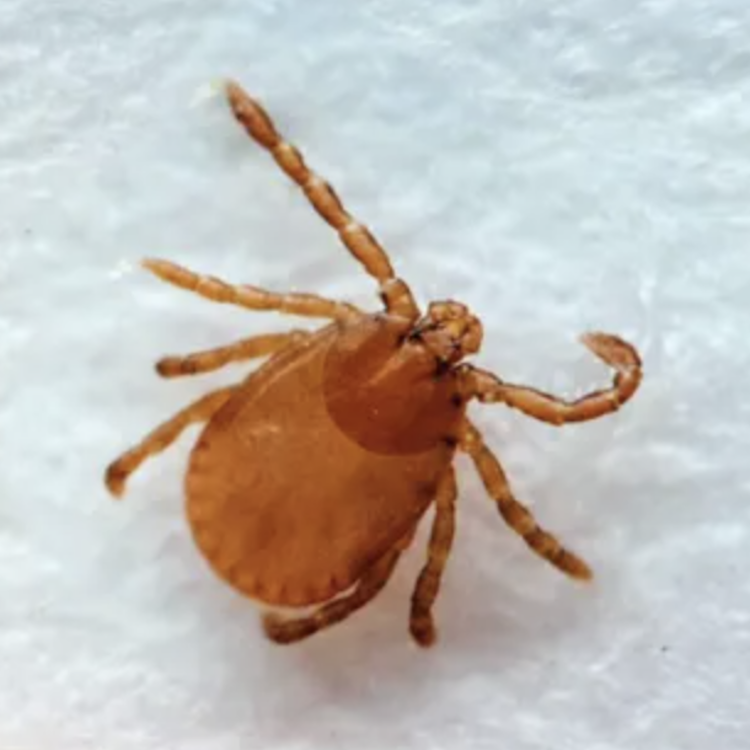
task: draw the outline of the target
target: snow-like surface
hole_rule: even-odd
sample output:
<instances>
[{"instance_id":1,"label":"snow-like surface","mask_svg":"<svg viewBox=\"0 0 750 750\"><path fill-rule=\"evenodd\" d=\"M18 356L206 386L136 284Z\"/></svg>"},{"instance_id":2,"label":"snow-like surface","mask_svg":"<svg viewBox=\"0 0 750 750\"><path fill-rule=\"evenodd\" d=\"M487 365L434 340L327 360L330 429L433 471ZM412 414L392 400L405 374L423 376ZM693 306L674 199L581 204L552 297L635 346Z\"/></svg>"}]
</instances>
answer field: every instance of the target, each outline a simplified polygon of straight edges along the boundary
<instances>
[{"instance_id":1,"label":"snow-like surface","mask_svg":"<svg viewBox=\"0 0 750 750\"><path fill-rule=\"evenodd\" d=\"M750 727L750 411L746 394L750 347L750 8L736 0L511 2L282 0L168 1L0 0L0 746L5 750L227 750L253 748L506 748L516 750L743 750ZM269 159L238 130L212 85L224 76L234 76L264 101L282 128L385 244L422 301L452 296L470 304L486 324L486 347L477 361L506 377L570 395L604 383L609 374L576 341L590 327L621 333L642 349L648 376L634 401L616 417L558 431L489 405L472 410L505 464L517 491L543 522L595 566L595 585L575 586L533 556L504 526L465 459L460 461L459 534L437 610L441 641L431 652L419 651L407 637L408 599L423 556L426 527L387 591L363 614L299 647L280 649L261 637L256 608L215 579L192 546L181 507L182 474L194 431L136 475L123 505L111 502L101 483L105 465L157 423L214 385L240 378L243 367L193 381L160 382L151 371L155 359L298 324L296 320L221 308L161 284L136 266L142 255L161 255L208 273L278 289L304 289L375 306L374 287Z\"/></svg>"}]
</instances>

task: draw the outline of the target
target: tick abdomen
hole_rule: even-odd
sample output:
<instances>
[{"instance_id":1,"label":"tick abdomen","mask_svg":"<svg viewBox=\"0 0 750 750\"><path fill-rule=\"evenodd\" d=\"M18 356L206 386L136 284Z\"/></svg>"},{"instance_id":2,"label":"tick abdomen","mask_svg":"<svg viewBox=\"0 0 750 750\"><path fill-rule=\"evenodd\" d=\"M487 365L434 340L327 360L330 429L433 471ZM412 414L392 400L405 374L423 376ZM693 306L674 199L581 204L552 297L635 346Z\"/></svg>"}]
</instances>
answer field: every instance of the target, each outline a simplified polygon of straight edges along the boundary
<instances>
[{"instance_id":1,"label":"tick abdomen","mask_svg":"<svg viewBox=\"0 0 750 750\"><path fill-rule=\"evenodd\" d=\"M187 478L188 514L196 541L218 574L245 594L270 604L297 606L322 602L350 586L401 537L408 535L433 499L437 483L453 453L452 444L436 437L430 446L405 453L377 453L362 446L333 421L326 396L326 378L333 370L341 386L344 371L337 353L346 347L348 365L354 367L357 356L350 344L358 337L369 362L384 362L383 348L391 332L382 333L383 323L362 320L369 336L361 337L361 331L330 326L311 338L305 346L277 357L253 374L208 425L194 448ZM355 410L376 413L379 407L377 400L367 405L354 395L347 416L353 424L371 424L372 420ZM393 408L381 400L388 395L380 388L382 414ZM346 388L338 391L339 407L345 404ZM391 373L386 380L392 390L398 378ZM404 385L413 390L418 382Z\"/></svg>"}]
</instances>

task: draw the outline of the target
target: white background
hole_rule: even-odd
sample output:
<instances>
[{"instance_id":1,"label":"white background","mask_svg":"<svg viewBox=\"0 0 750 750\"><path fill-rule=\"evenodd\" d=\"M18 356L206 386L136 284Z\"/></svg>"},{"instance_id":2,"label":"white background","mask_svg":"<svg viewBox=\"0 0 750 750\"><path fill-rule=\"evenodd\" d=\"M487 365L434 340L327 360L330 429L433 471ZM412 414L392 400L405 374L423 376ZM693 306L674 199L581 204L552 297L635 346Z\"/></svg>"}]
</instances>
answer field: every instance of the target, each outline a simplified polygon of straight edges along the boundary
<instances>
[{"instance_id":1,"label":"white background","mask_svg":"<svg viewBox=\"0 0 750 750\"><path fill-rule=\"evenodd\" d=\"M738 0L572 0L551 2L387 0L268 0L87 2L83 0L0 0L0 746L5 750L231 750L242 748L506 748L514 750L742 750L750 727L750 542L748 365L750 313L750 8ZM407 638L408 603L427 528L380 600L348 623L295 648L277 648L261 637L256 608L215 579L192 546L182 511L182 476L194 431L135 476L123 505L112 503L101 484L105 464L167 416L218 383L238 380L247 367L192 381L160 382L151 369L155 359L295 325L300 321L222 308L161 284L136 266L142 255L161 255L203 271L276 289L305 289L375 307L374 287L269 159L238 130L211 84L233 75L266 103L280 127L382 240L422 301L453 296L471 305L486 325L486 344L477 362L507 377L571 396L605 383L609 375L575 340L590 327L619 333L636 342L646 360L646 381L634 401L615 417L558 431L494 406L472 409L522 497L544 523L591 563L598 577L588 588L569 582L535 557L505 528L465 459L460 460L459 534L437 610L441 638L433 651L420 651Z\"/></svg>"}]
</instances>

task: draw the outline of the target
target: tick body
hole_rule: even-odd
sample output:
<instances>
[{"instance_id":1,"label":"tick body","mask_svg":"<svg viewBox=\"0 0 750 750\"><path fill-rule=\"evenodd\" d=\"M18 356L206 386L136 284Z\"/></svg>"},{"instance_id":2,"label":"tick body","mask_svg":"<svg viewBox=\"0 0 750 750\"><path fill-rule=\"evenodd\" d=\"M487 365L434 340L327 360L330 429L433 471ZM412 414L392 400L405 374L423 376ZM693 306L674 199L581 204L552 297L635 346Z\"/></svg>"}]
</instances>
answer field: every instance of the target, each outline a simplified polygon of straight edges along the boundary
<instances>
[{"instance_id":1,"label":"tick body","mask_svg":"<svg viewBox=\"0 0 750 750\"><path fill-rule=\"evenodd\" d=\"M348 337L359 337L362 328L366 339L354 353L360 360L370 340L392 360L393 333L403 325L383 318L365 318L342 331L340 324L329 327L280 355L249 378L212 419L195 446L187 477L188 513L198 544L219 574L243 592L268 604L298 606L323 602L356 583L373 564L410 533L431 502L453 454L460 410L450 402L451 383L435 385L428 377L430 408L446 411L447 420L426 433L421 423L413 439L421 444L417 453L396 439L388 452L374 452L367 442L372 416L343 377L357 366L374 371L371 362L349 362L341 371L336 362L337 350ZM338 404L364 429L345 431L332 413L331 402L341 397L349 403ZM403 422L402 410L390 416Z\"/></svg>"},{"instance_id":2,"label":"tick body","mask_svg":"<svg viewBox=\"0 0 750 750\"><path fill-rule=\"evenodd\" d=\"M466 414L469 402L502 403L553 425L586 421L615 411L633 395L641 380L641 362L635 349L618 337L597 332L583 337L587 347L616 370L612 386L570 403L528 387L508 384L463 360L480 349L483 327L461 302L436 302L421 312L406 283L396 276L387 255L368 230L350 216L331 187L308 168L298 150L281 137L266 112L236 84L230 82L226 92L235 117L253 139L267 150L378 284L385 309L369 315L351 305L310 294L280 294L199 275L164 260L146 260L143 265L164 280L220 303L330 319L318 332L295 331L249 338L217 349L158 361L157 370L164 378L204 373L237 361L268 358L240 384L209 393L167 421L109 466L105 482L114 495L122 495L127 478L144 460L168 447L193 422L206 425L192 450L185 482L187 512L195 542L217 575L246 596L272 606L317 608L298 617L269 614L264 619L265 634L278 643L296 642L345 618L371 601L386 584L427 509L434 504L435 512L426 560L411 599L410 631L418 644L431 645L436 635L432 612L454 535L457 484L452 464L457 449L469 454L502 518L532 550L572 578L587 579L591 574L587 565L536 523L529 510L515 498L500 464Z\"/></svg>"}]
</instances>

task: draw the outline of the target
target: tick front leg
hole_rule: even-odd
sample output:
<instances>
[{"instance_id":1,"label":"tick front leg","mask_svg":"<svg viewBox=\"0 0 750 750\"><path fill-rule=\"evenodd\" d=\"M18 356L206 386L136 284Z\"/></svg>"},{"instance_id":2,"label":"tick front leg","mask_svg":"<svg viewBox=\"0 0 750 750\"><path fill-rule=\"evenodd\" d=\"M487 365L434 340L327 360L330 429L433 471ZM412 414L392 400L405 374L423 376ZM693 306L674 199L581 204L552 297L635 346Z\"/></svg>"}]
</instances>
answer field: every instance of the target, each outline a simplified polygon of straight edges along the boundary
<instances>
[{"instance_id":1,"label":"tick front leg","mask_svg":"<svg viewBox=\"0 0 750 750\"><path fill-rule=\"evenodd\" d=\"M415 640L420 646L427 647L434 643L436 634L431 610L439 592L442 577L452 546L455 528L455 503L457 495L457 489L454 469L449 467L440 484L436 497L436 509L428 549L428 558L420 574L412 597L410 621L410 631Z\"/></svg>"},{"instance_id":2,"label":"tick front leg","mask_svg":"<svg viewBox=\"0 0 750 750\"><path fill-rule=\"evenodd\" d=\"M463 370L468 381L468 393L484 403L503 403L539 420L555 425L592 420L617 410L632 397L638 388L642 379L642 364L636 348L616 336L602 333L590 333L581 338L583 342L595 355L616 370L612 387L594 392L574 401L568 401L529 387L504 383L491 373L468 366Z\"/></svg>"},{"instance_id":3,"label":"tick front leg","mask_svg":"<svg viewBox=\"0 0 750 750\"><path fill-rule=\"evenodd\" d=\"M174 442L186 428L192 424L208 421L228 400L237 387L233 386L211 392L189 406L155 429L141 442L114 461L106 470L105 483L108 489L116 498L123 494L128 477L148 458L162 452Z\"/></svg>"},{"instance_id":4,"label":"tick front leg","mask_svg":"<svg viewBox=\"0 0 750 750\"><path fill-rule=\"evenodd\" d=\"M299 344L312 336L310 332L299 330L289 332L256 336L241 340L226 346L182 356L171 356L160 359L156 364L158 374L166 378L172 378L205 373L219 369L230 363L249 360L273 354L287 347Z\"/></svg>"},{"instance_id":5,"label":"tick front leg","mask_svg":"<svg viewBox=\"0 0 750 750\"><path fill-rule=\"evenodd\" d=\"M402 550L398 546L388 552L363 575L352 593L322 606L310 616L294 619L288 619L274 613L267 614L263 619L264 631L269 639L280 644L289 644L303 640L326 628L341 622L373 600L386 585L394 570Z\"/></svg>"},{"instance_id":6,"label":"tick front leg","mask_svg":"<svg viewBox=\"0 0 750 750\"><path fill-rule=\"evenodd\" d=\"M530 511L514 497L503 469L498 460L486 445L480 433L475 426L466 420L462 428L459 442L460 448L471 457L489 495L496 502L499 512L507 524L521 537L532 550L563 572L574 578L586 580L593 576L589 566L573 553L563 547L551 534L539 527Z\"/></svg>"},{"instance_id":7,"label":"tick front leg","mask_svg":"<svg viewBox=\"0 0 750 750\"><path fill-rule=\"evenodd\" d=\"M382 298L389 312L415 321L421 313L407 284L396 276L386 252L369 230L350 215L332 186L309 168L299 150L281 136L269 115L258 101L254 99L237 83L230 81L227 85L227 97L234 116L253 140L269 152L280 168L302 189L311 205L326 223L334 229L349 252L379 284Z\"/></svg>"},{"instance_id":8,"label":"tick front leg","mask_svg":"<svg viewBox=\"0 0 750 750\"><path fill-rule=\"evenodd\" d=\"M307 293L295 293L279 294L248 285L233 285L214 277L199 274L166 260L156 259L145 259L141 264L148 270L166 282L195 293L209 300L221 303L234 305L257 311L274 311L308 317L327 318L335 320L350 320L360 318L364 313L353 305Z\"/></svg>"}]
</instances>

